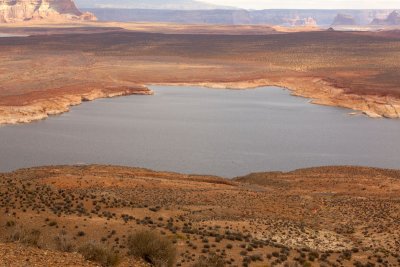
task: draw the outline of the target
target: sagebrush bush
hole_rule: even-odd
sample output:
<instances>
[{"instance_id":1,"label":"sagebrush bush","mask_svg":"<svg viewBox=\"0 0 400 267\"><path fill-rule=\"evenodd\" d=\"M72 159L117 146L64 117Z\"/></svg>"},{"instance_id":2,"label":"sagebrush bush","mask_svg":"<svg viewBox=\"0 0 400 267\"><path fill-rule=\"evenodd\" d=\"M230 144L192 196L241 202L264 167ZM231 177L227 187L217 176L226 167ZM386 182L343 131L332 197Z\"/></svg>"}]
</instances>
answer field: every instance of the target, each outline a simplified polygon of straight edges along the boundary
<instances>
[{"instance_id":1,"label":"sagebrush bush","mask_svg":"<svg viewBox=\"0 0 400 267\"><path fill-rule=\"evenodd\" d=\"M93 243L87 243L79 248L78 251L87 260L99 263L100 264L105 267L110 267L117 266L120 262L120 258L119 254L118 254L112 250L104 246Z\"/></svg>"},{"instance_id":2,"label":"sagebrush bush","mask_svg":"<svg viewBox=\"0 0 400 267\"><path fill-rule=\"evenodd\" d=\"M31 246L39 247L39 242L41 235L41 234L40 230L34 229L29 230L23 229L19 229L15 231L8 237L8 240L14 242L18 242Z\"/></svg>"},{"instance_id":3,"label":"sagebrush bush","mask_svg":"<svg viewBox=\"0 0 400 267\"><path fill-rule=\"evenodd\" d=\"M127 245L130 255L140 258L154 266L161 267L170 267L174 266L176 255L176 249L172 242L168 239L153 231L140 231L128 237Z\"/></svg>"},{"instance_id":4,"label":"sagebrush bush","mask_svg":"<svg viewBox=\"0 0 400 267\"><path fill-rule=\"evenodd\" d=\"M55 245L57 250L64 252L72 252L74 249L74 247L72 243L70 242L65 234L58 234L54 239Z\"/></svg>"},{"instance_id":5,"label":"sagebrush bush","mask_svg":"<svg viewBox=\"0 0 400 267\"><path fill-rule=\"evenodd\" d=\"M14 227L16 225L15 221L9 220L11 221L7 221L6 226L9 227Z\"/></svg>"}]
</instances>

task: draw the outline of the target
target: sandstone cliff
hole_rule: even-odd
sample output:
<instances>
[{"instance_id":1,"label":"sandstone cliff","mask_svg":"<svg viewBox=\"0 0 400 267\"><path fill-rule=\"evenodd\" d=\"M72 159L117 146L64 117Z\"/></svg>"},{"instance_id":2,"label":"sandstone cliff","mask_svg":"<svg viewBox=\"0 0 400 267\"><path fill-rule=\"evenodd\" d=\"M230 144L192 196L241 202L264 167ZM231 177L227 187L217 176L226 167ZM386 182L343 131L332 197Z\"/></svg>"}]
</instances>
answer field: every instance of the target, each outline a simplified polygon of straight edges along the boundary
<instances>
[{"instance_id":1,"label":"sandstone cliff","mask_svg":"<svg viewBox=\"0 0 400 267\"><path fill-rule=\"evenodd\" d=\"M353 25L357 25L357 23L355 19L351 15L343 14L338 14L335 18L332 24L332 26L336 26L347 25L345 26Z\"/></svg>"},{"instance_id":2,"label":"sandstone cliff","mask_svg":"<svg viewBox=\"0 0 400 267\"><path fill-rule=\"evenodd\" d=\"M311 17L301 18L298 16L294 17L296 18L292 18L284 19L289 26L317 26L317 21L313 18Z\"/></svg>"},{"instance_id":3,"label":"sandstone cliff","mask_svg":"<svg viewBox=\"0 0 400 267\"><path fill-rule=\"evenodd\" d=\"M90 13L83 13L79 11L72 0L0 0L0 23L7 23L27 21L38 20L96 20L96 17Z\"/></svg>"},{"instance_id":4,"label":"sandstone cliff","mask_svg":"<svg viewBox=\"0 0 400 267\"><path fill-rule=\"evenodd\" d=\"M400 25L400 12L398 11L393 11L393 12L389 14L389 16L385 19L381 19L377 18L373 20L371 24L374 25L380 25L391 26L395 26Z\"/></svg>"}]
</instances>

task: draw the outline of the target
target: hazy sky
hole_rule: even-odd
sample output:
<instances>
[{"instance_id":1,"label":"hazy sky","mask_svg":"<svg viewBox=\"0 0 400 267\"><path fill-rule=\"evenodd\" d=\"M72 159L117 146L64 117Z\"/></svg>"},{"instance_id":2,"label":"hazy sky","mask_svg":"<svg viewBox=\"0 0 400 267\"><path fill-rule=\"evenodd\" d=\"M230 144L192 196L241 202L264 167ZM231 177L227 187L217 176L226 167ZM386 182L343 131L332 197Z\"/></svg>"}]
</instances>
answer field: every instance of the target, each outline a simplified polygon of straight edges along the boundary
<instances>
[{"instance_id":1,"label":"hazy sky","mask_svg":"<svg viewBox=\"0 0 400 267\"><path fill-rule=\"evenodd\" d=\"M327 9L400 9L400 0L202 0L206 2L223 5L227 5L251 9L261 9L282 8L286 8Z\"/></svg>"}]
</instances>

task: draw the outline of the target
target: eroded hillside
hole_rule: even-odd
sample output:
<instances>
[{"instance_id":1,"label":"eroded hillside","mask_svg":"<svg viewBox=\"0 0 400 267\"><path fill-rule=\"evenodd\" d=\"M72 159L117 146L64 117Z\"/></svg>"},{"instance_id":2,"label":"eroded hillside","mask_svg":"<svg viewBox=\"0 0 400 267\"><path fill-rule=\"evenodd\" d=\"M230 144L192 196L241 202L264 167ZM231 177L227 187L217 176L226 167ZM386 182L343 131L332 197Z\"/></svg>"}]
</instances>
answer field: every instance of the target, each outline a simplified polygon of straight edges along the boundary
<instances>
[{"instance_id":1,"label":"eroded hillside","mask_svg":"<svg viewBox=\"0 0 400 267\"><path fill-rule=\"evenodd\" d=\"M399 251L400 221L400 171L350 167L332 167L308 169L287 173L268 173L254 174L231 181L216 177L157 172L144 169L94 165L72 167L62 166L21 170L1 176L0 231L3 242L15 240L15 233L37 230L41 233L35 245L45 249L56 250L60 248L56 240L61 235L73 251L86 242L94 241L116 251L126 260L131 258L127 253L128 236L142 229L152 230L169 239L178 248L177 263L181 266L191 266L203 256L216 255L222 259L227 266L248 266L296 264L310 266L372 266L367 264L394 266L400 263Z\"/></svg>"}]
</instances>

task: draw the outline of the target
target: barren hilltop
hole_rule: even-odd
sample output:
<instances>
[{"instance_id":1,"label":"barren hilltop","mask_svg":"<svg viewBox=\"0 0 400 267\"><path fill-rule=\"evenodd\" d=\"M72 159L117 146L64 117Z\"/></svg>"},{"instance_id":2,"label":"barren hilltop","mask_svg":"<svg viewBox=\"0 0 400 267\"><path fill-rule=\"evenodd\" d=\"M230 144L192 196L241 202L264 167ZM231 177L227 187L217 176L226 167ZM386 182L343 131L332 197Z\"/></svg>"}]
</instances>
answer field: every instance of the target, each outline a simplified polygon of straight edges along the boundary
<instances>
[{"instance_id":1,"label":"barren hilltop","mask_svg":"<svg viewBox=\"0 0 400 267\"><path fill-rule=\"evenodd\" d=\"M26 169L0 175L0 242L15 242L0 245L0 266L10 263L34 262L41 266L79 266L91 266L89 262L82 263L84 257L101 265L140 266L145 262L163 266L201 266L398 266L400 262L400 216L400 171L357 167L324 167L299 170L291 172L257 173L231 180L218 177L160 172L136 168L91 165L87 166L60 166ZM165 253L161 255L150 249L145 254L141 253L132 241L138 242L138 234L141 239L156 241L155 247ZM156 264L159 259L167 261L166 265ZM16 257L14 250L21 252L24 257Z\"/></svg>"}]
</instances>

